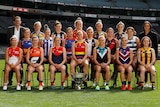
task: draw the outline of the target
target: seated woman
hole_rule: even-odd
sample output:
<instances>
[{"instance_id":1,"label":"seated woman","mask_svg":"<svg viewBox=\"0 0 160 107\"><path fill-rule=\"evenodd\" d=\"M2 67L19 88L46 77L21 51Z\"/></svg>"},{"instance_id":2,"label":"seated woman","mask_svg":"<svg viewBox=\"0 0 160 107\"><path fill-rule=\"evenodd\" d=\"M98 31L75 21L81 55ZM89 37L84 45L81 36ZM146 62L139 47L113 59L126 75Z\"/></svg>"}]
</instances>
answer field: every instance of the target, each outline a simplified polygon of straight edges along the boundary
<instances>
[{"instance_id":1,"label":"seated woman","mask_svg":"<svg viewBox=\"0 0 160 107\"><path fill-rule=\"evenodd\" d=\"M61 38L57 37L54 38L55 46L53 47L49 50L49 61L50 65L49 70L50 68L50 74L51 88L54 89L54 83L55 73L56 71L60 71L61 73L61 87L59 88L64 89L64 85L66 72L65 73L66 69L66 66L64 65L66 62L66 49L64 47L60 46L61 42Z\"/></svg>"},{"instance_id":2,"label":"seated woman","mask_svg":"<svg viewBox=\"0 0 160 107\"><path fill-rule=\"evenodd\" d=\"M11 70L15 71L16 74L17 84L16 90L21 90L20 81L20 74L21 64L22 56L23 52L21 48L18 47L18 40L17 36L13 35L10 39L11 46L7 48L5 56L5 64L4 79L4 83L3 90L7 90L7 82L9 73Z\"/></svg>"},{"instance_id":3,"label":"seated woman","mask_svg":"<svg viewBox=\"0 0 160 107\"><path fill-rule=\"evenodd\" d=\"M155 80L155 70L156 72L154 65L154 64L156 60L155 54L155 50L152 48L151 48L152 46L151 45L152 43L149 37L146 36L142 38L141 41L141 48L138 49L138 60L139 66L138 68L140 72L140 77L141 89L144 90L144 86L145 72L147 72L148 71L151 75L151 79L152 87L153 91L155 88L155 84L154 86Z\"/></svg>"},{"instance_id":4,"label":"seated woman","mask_svg":"<svg viewBox=\"0 0 160 107\"><path fill-rule=\"evenodd\" d=\"M88 45L83 39L83 34L82 30L78 30L80 31L77 31L76 36L77 34L77 39L74 43L73 41L72 48L72 57L70 65L71 72L71 76L74 81L73 75L75 74L75 68L77 65L81 65L83 66L84 80L84 81L87 80L88 74L88 67L89 63L87 59L88 53Z\"/></svg>"},{"instance_id":5,"label":"seated woman","mask_svg":"<svg viewBox=\"0 0 160 107\"><path fill-rule=\"evenodd\" d=\"M128 47L127 46L128 40L126 35L125 35L123 36L122 36L121 40L121 44L120 49L119 47L116 51L116 55L117 65L118 63L117 67L117 71L120 71L120 76L122 83L121 91L122 90L126 90L126 83L125 76L125 72L127 73L128 85L128 90L132 90L131 86L132 72L133 69L131 63L132 65L133 58L132 54L132 50Z\"/></svg>"},{"instance_id":6,"label":"seated woman","mask_svg":"<svg viewBox=\"0 0 160 107\"><path fill-rule=\"evenodd\" d=\"M31 90L31 86L30 83L32 75L33 72L36 71L38 72L39 80L39 90L43 90L43 84L42 86L43 78L43 64L42 66L44 55L43 48L42 48L38 46L39 40L37 36L33 36L32 39L32 47L29 48L27 53L26 60L28 65L27 68L28 72L27 83L27 90Z\"/></svg>"},{"instance_id":7,"label":"seated woman","mask_svg":"<svg viewBox=\"0 0 160 107\"><path fill-rule=\"evenodd\" d=\"M94 89L99 90L100 90L99 83L100 75L101 71L104 72L105 72L105 90L110 90L109 86L110 74L110 65L109 67L111 60L111 53L110 48L106 47L105 44L105 37L103 36L99 36L98 42L99 40L99 44L96 48L95 46L93 53L95 65L96 75L96 88Z\"/></svg>"}]
</instances>

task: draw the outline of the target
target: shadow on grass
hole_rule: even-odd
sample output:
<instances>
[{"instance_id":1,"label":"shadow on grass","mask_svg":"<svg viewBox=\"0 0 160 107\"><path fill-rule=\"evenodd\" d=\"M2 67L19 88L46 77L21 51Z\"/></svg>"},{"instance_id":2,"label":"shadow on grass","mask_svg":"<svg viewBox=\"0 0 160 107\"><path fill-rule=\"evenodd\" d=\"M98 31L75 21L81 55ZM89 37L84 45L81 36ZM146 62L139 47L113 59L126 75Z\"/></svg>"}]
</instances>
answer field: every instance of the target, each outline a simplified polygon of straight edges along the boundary
<instances>
[{"instance_id":1,"label":"shadow on grass","mask_svg":"<svg viewBox=\"0 0 160 107\"><path fill-rule=\"evenodd\" d=\"M101 90L100 91L96 91L95 88L91 87L89 87L85 89L82 88L81 90L73 89L72 89L69 87L65 87L64 91L63 89L62 91L59 86L56 86L55 89L51 89L51 87L44 87L43 91L39 91L38 88L38 86L36 86L32 87L32 90L30 91L26 91L28 90L24 87L22 87L21 91L17 91L15 86L11 86L13 87L8 87L8 90L7 91L3 91L1 86L0 89L1 89L0 91L10 93L15 93L19 92L19 93L23 92L36 93L54 93L58 94L69 93L76 92L80 93L78 92L85 93L91 93L95 92L96 93L101 92L105 92L113 94L121 92L126 92L137 93L149 92L153 91L155 91L150 88L145 88L145 90L142 90L138 87L134 87L133 90L129 91L128 90L122 91L121 88L122 87L117 87L115 88L111 87L109 91L106 91L103 86L101 86Z\"/></svg>"}]
</instances>

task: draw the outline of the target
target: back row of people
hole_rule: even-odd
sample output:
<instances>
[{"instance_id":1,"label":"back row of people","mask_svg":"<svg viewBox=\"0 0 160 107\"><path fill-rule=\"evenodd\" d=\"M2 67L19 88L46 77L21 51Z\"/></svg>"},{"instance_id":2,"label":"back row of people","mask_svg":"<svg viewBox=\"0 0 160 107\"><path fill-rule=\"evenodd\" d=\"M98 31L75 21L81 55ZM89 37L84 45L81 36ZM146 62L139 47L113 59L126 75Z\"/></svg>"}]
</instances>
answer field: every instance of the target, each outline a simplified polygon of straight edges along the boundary
<instances>
[{"instance_id":1,"label":"back row of people","mask_svg":"<svg viewBox=\"0 0 160 107\"><path fill-rule=\"evenodd\" d=\"M38 47L43 47L44 55L42 55L44 60L40 60L42 61L46 61L48 60L51 64L51 60L55 61L55 63L58 63L62 65L63 65L66 60L70 62L71 68L71 75L74 75L75 71L75 66L81 63L84 67L84 73L86 78L88 74L88 65L90 61L91 63L91 79L94 83L94 79L96 76L96 90L100 90L100 88L98 84L99 78L99 74L100 68L94 67L96 63L97 56L101 61L99 62L106 63L110 65L110 59L114 65L114 69L116 68L117 63L121 65L116 59L121 58L121 62L122 61L126 60L126 55L122 55L124 54L131 55L133 54L129 50L133 51L134 55L134 58L127 58L131 61L127 62L128 64L133 63L133 68L136 68L137 56L136 52L137 50L140 46L140 42L139 38L135 36L135 31L133 27L127 27L126 32L122 32L124 28L124 24L123 22L119 22L116 27L119 29L119 33L118 33L114 35L114 31L112 27L108 28L106 32L102 32L103 25L101 20L98 20L96 24L97 32L94 32L92 27L88 27L87 31L86 32L82 30L83 23L81 19L78 18L74 23L76 28L74 31L71 27L67 28L67 29L66 33L65 33L61 31L62 25L59 21L56 21L55 25L54 25L58 32L51 35L51 31L47 25L45 25L45 29L43 34L42 32L36 32L37 31L40 31L41 26L41 22L35 22L34 27L38 26L36 31L35 35L34 34L30 35L30 30L27 28L24 29L24 38L20 40L19 45L23 50L24 56L23 60L25 60L26 54L26 49L27 49L32 46L33 48L33 37L38 37ZM126 53L123 51L120 58L116 53L118 49L125 51L122 49L122 39L120 39L124 36L128 38L125 39L127 39L128 49ZM64 67L60 69L58 66L53 63L52 65L55 66L50 69L52 74L51 77L51 85L53 89L54 87L54 73L57 69L64 72L66 68ZM101 73L104 75L103 78L105 82L106 87L104 88L109 91L108 81L109 83L110 77L109 68L105 68L106 73ZM133 70L129 67L127 66L122 67L118 66L119 70L122 74L130 68L129 72ZM49 59L50 51L50 47L55 47L54 51L52 51L55 55L56 57ZM106 49L100 48L100 38L104 39L105 47L107 47ZM122 90L125 90L125 78L121 77L122 83ZM42 84L42 78L40 78L43 75L39 74L40 88L41 91L43 89ZM66 48L56 48L56 39L58 39L57 41L60 41L60 46L62 46ZM63 90L63 88L64 78L66 74L67 73L62 73L61 84ZM147 25L151 28L151 26L150 22L146 21L144 24L144 30L146 25ZM59 62L57 62L57 56L59 56L60 53L64 55L64 56L60 58L61 60L58 59ZM94 48L95 46L97 50L97 52L101 52L99 54L95 55ZM30 86L30 78L28 75L28 84L26 85ZM65 49L67 50L67 56L65 60L65 57ZM117 75L117 70L114 70L114 75ZM157 40L155 36L153 36L153 41ZM128 85L128 90L132 90L131 89L130 85ZM140 81L141 83L144 82L142 77ZM104 68L105 64L102 64L101 68ZM154 63L155 63L154 58L151 58ZM36 69L31 69L31 74L34 70ZM129 74L127 75L131 77L131 73L127 73ZM40 70L36 70L40 72L42 71L41 67ZM104 55L107 59L103 59ZM128 80L129 80L128 84L131 82L129 78ZM28 90L32 89L29 86ZM107 52L107 57L105 54L105 52ZM30 37L32 37L32 42L30 38ZM155 50L157 49L155 44ZM132 62L132 59L136 60ZM143 90L143 83L142 85L141 84ZM6 86L6 81L4 86ZM16 40L19 41L19 39ZM62 60L63 63L61 63ZM152 57L154 56L153 54ZM96 73L95 71L96 68ZM154 84L153 87L154 89ZM111 55L111 59L110 58Z\"/></svg>"}]
</instances>

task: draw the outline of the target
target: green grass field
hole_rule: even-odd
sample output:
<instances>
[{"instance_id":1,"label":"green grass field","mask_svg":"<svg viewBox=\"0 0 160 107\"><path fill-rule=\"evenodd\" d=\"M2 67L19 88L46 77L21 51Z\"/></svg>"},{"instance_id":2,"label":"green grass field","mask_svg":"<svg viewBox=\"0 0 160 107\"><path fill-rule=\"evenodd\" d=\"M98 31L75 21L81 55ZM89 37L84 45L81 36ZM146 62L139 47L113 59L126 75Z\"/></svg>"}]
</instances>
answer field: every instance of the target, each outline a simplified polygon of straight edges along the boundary
<instances>
[{"instance_id":1,"label":"green grass field","mask_svg":"<svg viewBox=\"0 0 160 107\"><path fill-rule=\"evenodd\" d=\"M54 90L49 89L51 88L46 88L45 87L43 91L38 91L37 86L38 84L36 78L36 73L34 73L34 83L35 87L30 91L27 91L25 87L20 91L16 91L15 88L15 83L16 85L15 78L15 74L13 79L14 83L14 86L10 87L9 87L7 91L3 91L1 86L0 93L0 107L160 107L160 87L158 87L158 83L157 85L156 83L157 89L152 91L150 88L145 88L144 92L138 88L134 88L134 86L132 91L122 91L121 92L120 87L115 88L114 90L112 87L110 91L106 91L102 88L101 91L95 91L94 88L83 89L79 91L75 89L73 89L65 88L64 90L60 90L58 86L60 85L59 74L56 75L56 82L57 88ZM4 65L4 61L0 59L0 68L2 72ZM156 67L157 71L160 70L160 61L156 61ZM2 80L2 73L0 73L0 80ZM157 77L159 77L160 77L160 73L159 72ZM119 83L119 87L120 85L120 81L118 81ZM90 82L88 82L88 85L90 85ZM132 82L132 86L133 84L135 82ZM160 80L159 78L158 78L159 82ZM101 83L102 85L102 80Z\"/></svg>"}]
</instances>

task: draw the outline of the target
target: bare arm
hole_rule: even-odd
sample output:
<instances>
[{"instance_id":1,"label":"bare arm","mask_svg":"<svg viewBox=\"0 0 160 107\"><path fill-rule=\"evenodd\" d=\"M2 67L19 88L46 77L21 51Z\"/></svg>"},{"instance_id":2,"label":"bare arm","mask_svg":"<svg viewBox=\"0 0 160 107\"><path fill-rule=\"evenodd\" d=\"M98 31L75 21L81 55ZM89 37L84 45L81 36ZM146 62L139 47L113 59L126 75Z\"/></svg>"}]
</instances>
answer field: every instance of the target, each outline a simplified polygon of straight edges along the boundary
<instances>
[{"instance_id":1,"label":"bare arm","mask_svg":"<svg viewBox=\"0 0 160 107\"><path fill-rule=\"evenodd\" d=\"M98 61L97 60L97 51L96 53L97 49L96 48L98 47L95 47L93 51L93 54L94 62L96 65L100 65Z\"/></svg>"},{"instance_id":2,"label":"bare arm","mask_svg":"<svg viewBox=\"0 0 160 107\"><path fill-rule=\"evenodd\" d=\"M61 65L64 65L66 62L67 61L66 57L67 55L66 54L66 50L63 46L63 62L62 60Z\"/></svg>"},{"instance_id":3,"label":"bare arm","mask_svg":"<svg viewBox=\"0 0 160 107\"><path fill-rule=\"evenodd\" d=\"M107 53L107 58L108 60L106 64L109 65L111 61L111 52L110 48L107 47L108 52Z\"/></svg>"},{"instance_id":4,"label":"bare arm","mask_svg":"<svg viewBox=\"0 0 160 107\"><path fill-rule=\"evenodd\" d=\"M120 62L119 57L119 48L117 48L116 53L116 60L119 65L124 65Z\"/></svg>"}]
</instances>

